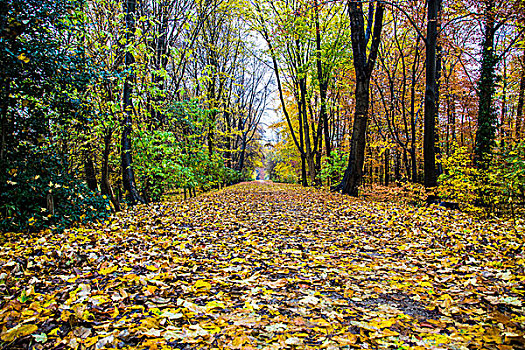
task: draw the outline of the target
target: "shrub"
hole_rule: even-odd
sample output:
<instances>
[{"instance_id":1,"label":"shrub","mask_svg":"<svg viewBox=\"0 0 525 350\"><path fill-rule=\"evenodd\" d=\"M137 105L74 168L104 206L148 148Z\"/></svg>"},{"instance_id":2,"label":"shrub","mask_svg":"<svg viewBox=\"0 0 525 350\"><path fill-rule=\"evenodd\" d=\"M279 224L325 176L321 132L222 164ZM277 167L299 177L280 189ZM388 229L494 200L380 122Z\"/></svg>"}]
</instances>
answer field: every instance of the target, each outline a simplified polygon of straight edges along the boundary
<instances>
[{"instance_id":1,"label":"shrub","mask_svg":"<svg viewBox=\"0 0 525 350\"><path fill-rule=\"evenodd\" d=\"M68 167L66 161L49 147L33 147L27 156L10 162L4 171L0 175L0 230L21 232L28 231L34 232L49 228L56 230L62 230L76 223L84 223L104 219L110 215L110 205L108 199L89 190L85 184L79 180L71 173L67 171Z\"/></svg>"},{"instance_id":2,"label":"shrub","mask_svg":"<svg viewBox=\"0 0 525 350\"><path fill-rule=\"evenodd\" d=\"M463 209L479 213L483 207L488 211L498 210L505 212L509 211L515 216L515 210L521 209L525 200L525 142L521 142L505 147L496 147L488 166L480 168L473 165L466 147L455 147L454 153L442 161L445 172L440 177L440 185L437 192L441 197L454 200L460 203Z\"/></svg>"},{"instance_id":3,"label":"shrub","mask_svg":"<svg viewBox=\"0 0 525 350\"><path fill-rule=\"evenodd\" d=\"M329 185L338 183L342 180L348 161L348 154L337 150L331 150L331 158L324 157L322 164L321 172L319 176L322 182Z\"/></svg>"},{"instance_id":4,"label":"shrub","mask_svg":"<svg viewBox=\"0 0 525 350\"><path fill-rule=\"evenodd\" d=\"M477 211L474 205L480 192L480 170L473 165L470 157L471 155L466 147L459 147L455 144L454 151L450 156L443 159L442 162L444 173L439 177L440 185L438 189L438 195L443 198L459 202L463 208L472 211Z\"/></svg>"}]
</instances>

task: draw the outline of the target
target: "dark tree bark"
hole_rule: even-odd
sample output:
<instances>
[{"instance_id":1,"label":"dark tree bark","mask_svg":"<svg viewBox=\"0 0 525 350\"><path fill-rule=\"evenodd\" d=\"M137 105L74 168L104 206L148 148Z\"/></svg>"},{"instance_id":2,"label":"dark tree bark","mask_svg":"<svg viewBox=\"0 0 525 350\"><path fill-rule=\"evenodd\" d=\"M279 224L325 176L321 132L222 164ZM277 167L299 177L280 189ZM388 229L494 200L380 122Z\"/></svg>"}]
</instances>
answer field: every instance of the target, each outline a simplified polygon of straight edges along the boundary
<instances>
[{"instance_id":1,"label":"dark tree bark","mask_svg":"<svg viewBox=\"0 0 525 350\"><path fill-rule=\"evenodd\" d=\"M476 132L475 153L475 158L476 164L481 165L487 161L494 141L496 128L495 127L497 119L493 104L493 98L495 91L496 76L495 67L498 60L495 53L494 44L495 33L497 29L494 14L495 0L485 0L485 21L484 36L482 46L482 52L481 75L478 85L479 106L478 111L478 127Z\"/></svg>"},{"instance_id":2,"label":"dark tree bark","mask_svg":"<svg viewBox=\"0 0 525 350\"><path fill-rule=\"evenodd\" d=\"M131 71L126 78L124 83L123 94L124 117L122 121L121 156L122 178L123 186L127 194L128 201L133 205L139 203L144 203L143 199L139 194L136 187L132 165L132 148L131 141L132 121L133 107L131 98L132 86L131 84L134 77L132 65L134 61L133 54L126 48L125 57L125 67ZM124 0L124 7L126 15L125 19L126 27L126 42L128 43L133 39L135 28L135 10L136 0Z\"/></svg>"},{"instance_id":3,"label":"dark tree bark","mask_svg":"<svg viewBox=\"0 0 525 350\"><path fill-rule=\"evenodd\" d=\"M12 134L8 131L8 113L9 103L11 99L10 97L10 80L3 76L0 82L0 125L1 129L0 150L0 171L3 170L5 162L8 140L8 135Z\"/></svg>"},{"instance_id":4,"label":"dark tree bark","mask_svg":"<svg viewBox=\"0 0 525 350\"><path fill-rule=\"evenodd\" d=\"M341 190L343 194L348 194L352 196L358 196L358 188L363 176L363 168L365 155L366 139L366 132L368 120L369 96L370 79L377 57L383 23L384 6L382 2L377 2L375 10L372 8L374 4L370 3L368 28L365 35L365 27L362 1L349 1L349 15L351 23L351 37L353 54L354 66L356 74L356 83L355 98L356 102L352 135L350 149L349 162L342 181L334 190ZM372 40L368 57L367 56L367 48L370 37L372 22L373 15L373 29Z\"/></svg>"},{"instance_id":5,"label":"dark tree bark","mask_svg":"<svg viewBox=\"0 0 525 350\"><path fill-rule=\"evenodd\" d=\"M225 111L224 114L224 120L226 124L226 133L227 131L226 140L226 146L225 155L226 165L228 168L232 168L232 120L231 116L229 112Z\"/></svg>"},{"instance_id":6,"label":"dark tree bark","mask_svg":"<svg viewBox=\"0 0 525 350\"><path fill-rule=\"evenodd\" d=\"M307 91L306 76L302 76L299 80L299 87L301 103L300 104L301 111L302 116L303 126L302 130L304 133L303 139L306 153L305 156L308 167L308 175L311 184L315 183L316 174L315 171L315 154L312 148L310 137L310 132L307 109L307 104L306 99ZM303 186L308 186L308 181L305 179L303 179Z\"/></svg>"},{"instance_id":7,"label":"dark tree bark","mask_svg":"<svg viewBox=\"0 0 525 350\"><path fill-rule=\"evenodd\" d=\"M411 78L410 95L411 93L410 102L410 113L411 135L411 145L410 149L411 165L411 179L412 183L416 183L418 179L417 170L416 147L416 132L415 105L416 85L417 63L419 56L419 49L416 43L415 50L415 58L412 67Z\"/></svg>"},{"instance_id":8,"label":"dark tree bark","mask_svg":"<svg viewBox=\"0 0 525 350\"><path fill-rule=\"evenodd\" d=\"M301 164L301 183L304 187L308 186L306 168L306 153L304 145L305 144L304 139L303 122L303 118L306 118L303 114L302 99L298 97L297 101L298 101L297 105L298 109L298 121L299 127L298 126L299 137L299 143L300 147L298 148L300 152ZM298 83L298 90L301 89L301 85Z\"/></svg>"},{"instance_id":9,"label":"dark tree bark","mask_svg":"<svg viewBox=\"0 0 525 350\"><path fill-rule=\"evenodd\" d=\"M384 180L385 186L389 186L390 181L390 176L389 172L390 168L390 150L387 148L384 153Z\"/></svg>"},{"instance_id":10,"label":"dark tree bark","mask_svg":"<svg viewBox=\"0 0 525 350\"><path fill-rule=\"evenodd\" d=\"M525 93L525 49L522 55L522 60L520 81L519 92L517 107L515 126L515 140L517 141L521 139L524 107Z\"/></svg>"},{"instance_id":11,"label":"dark tree bark","mask_svg":"<svg viewBox=\"0 0 525 350\"><path fill-rule=\"evenodd\" d=\"M121 211L119 200L115 196L111 184L109 180L109 157L111 150L111 142L113 131L111 128L106 128L105 132L104 141L104 150L102 159L101 178L101 183L100 187L101 189L101 193L108 196L114 207L115 211Z\"/></svg>"},{"instance_id":12,"label":"dark tree bark","mask_svg":"<svg viewBox=\"0 0 525 350\"><path fill-rule=\"evenodd\" d=\"M323 124L326 155L330 163L331 151L331 145L329 127L328 115L326 105L328 86L328 74L324 73L321 52L321 39L319 17L319 13L317 4L317 0L316 0L314 9L315 11L316 39L316 64L317 72L319 83L320 105L320 110L319 117Z\"/></svg>"},{"instance_id":13,"label":"dark tree bark","mask_svg":"<svg viewBox=\"0 0 525 350\"><path fill-rule=\"evenodd\" d=\"M427 19L426 56L426 83L425 98L424 121L424 184L426 188L431 188L437 186L437 181L435 153L435 124L438 111L436 102L437 96L437 78L436 55L438 31L438 12L441 6L441 0L428 0Z\"/></svg>"},{"instance_id":14,"label":"dark tree bark","mask_svg":"<svg viewBox=\"0 0 525 350\"><path fill-rule=\"evenodd\" d=\"M244 132L242 135L241 144L241 148L238 165L238 171L241 172L243 171L247 144L247 136Z\"/></svg>"},{"instance_id":15,"label":"dark tree bark","mask_svg":"<svg viewBox=\"0 0 525 350\"><path fill-rule=\"evenodd\" d=\"M84 168L85 176L88 188L92 191L97 191L97 181L96 176L95 167L92 155L88 152L86 152L84 162Z\"/></svg>"},{"instance_id":16,"label":"dark tree bark","mask_svg":"<svg viewBox=\"0 0 525 350\"><path fill-rule=\"evenodd\" d=\"M156 30L158 33L158 38L155 38L152 42L155 51L154 64L155 69L152 73L152 79L154 83L160 91L164 91L165 87L164 79L162 75L157 73L162 69L167 69L168 59L167 55L169 30L169 10L167 1L160 1L158 5L158 14L161 18L157 26ZM155 104L151 110L151 116L154 121L162 125L165 122L164 117L157 107L162 98L158 96L153 98Z\"/></svg>"},{"instance_id":17,"label":"dark tree bark","mask_svg":"<svg viewBox=\"0 0 525 350\"><path fill-rule=\"evenodd\" d=\"M394 175L396 183L398 183L400 180L401 182L400 165L400 157L399 150L397 149L395 149L394 168Z\"/></svg>"}]
</instances>

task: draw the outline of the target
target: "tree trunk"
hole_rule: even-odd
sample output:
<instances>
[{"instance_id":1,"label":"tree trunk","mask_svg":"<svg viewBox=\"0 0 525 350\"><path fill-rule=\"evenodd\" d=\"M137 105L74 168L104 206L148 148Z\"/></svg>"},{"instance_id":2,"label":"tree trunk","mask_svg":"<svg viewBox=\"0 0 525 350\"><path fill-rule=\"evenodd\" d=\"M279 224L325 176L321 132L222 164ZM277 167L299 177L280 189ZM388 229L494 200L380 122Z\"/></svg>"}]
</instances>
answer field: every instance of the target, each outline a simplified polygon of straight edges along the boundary
<instances>
[{"instance_id":1,"label":"tree trunk","mask_svg":"<svg viewBox=\"0 0 525 350\"><path fill-rule=\"evenodd\" d=\"M356 85L356 90L355 95L356 99L356 103L353 128L351 140L351 145L348 165L342 182L342 193L351 195L352 196L358 196L358 189L363 174L362 172L364 161L366 142L366 131L368 119L369 85L369 79L362 79L366 77L357 80Z\"/></svg>"},{"instance_id":2,"label":"tree trunk","mask_svg":"<svg viewBox=\"0 0 525 350\"><path fill-rule=\"evenodd\" d=\"M495 91L496 74L495 67L497 63L497 59L494 48L494 41L496 29L494 14L495 0L486 0L484 36L482 46L482 52L481 75L478 85L479 104L478 113L478 127L476 132L475 153L475 160L477 165L485 166L492 148L495 137L495 130L496 116L493 104L493 98Z\"/></svg>"},{"instance_id":3,"label":"tree trunk","mask_svg":"<svg viewBox=\"0 0 525 350\"><path fill-rule=\"evenodd\" d=\"M387 148L385 151L385 186L391 185L390 184L390 150Z\"/></svg>"},{"instance_id":4,"label":"tree trunk","mask_svg":"<svg viewBox=\"0 0 525 350\"><path fill-rule=\"evenodd\" d=\"M441 6L441 0L428 0L427 21L426 56L426 82L425 99L424 122L424 184L426 188L431 188L437 186L437 180L435 156L435 124L437 113L436 103L437 93L437 84L436 79L437 75L436 62L436 53L438 30L437 31L438 11Z\"/></svg>"},{"instance_id":5,"label":"tree trunk","mask_svg":"<svg viewBox=\"0 0 525 350\"><path fill-rule=\"evenodd\" d=\"M230 114L229 112L224 112L224 118L226 125L227 129L226 142L226 148L225 153L226 165L228 168L232 168L232 130Z\"/></svg>"},{"instance_id":6,"label":"tree trunk","mask_svg":"<svg viewBox=\"0 0 525 350\"><path fill-rule=\"evenodd\" d=\"M245 156L246 148L246 143L247 145L246 139L246 135L244 132L242 138L241 150L240 154L239 159L238 171L241 172L243 171L244 165Z\"/></svg>"},{"instance_id":7,"label":"tree trunk","mask_svg":"<svg viewBox=\"0 0 525 350\"><path fill-rule=\"evenodd\" d=\"M293 140L295 145L299 152L301 157L301 180L304 187L306 180L306 175L304 157L304 151L302 137L302 129L300 117L299 113L299 133L302 140L297 140L295 132L292 125L290 116L286 107L286 104L283 92L283 89L276 57L275 52L270 40L270 36L268 32L264 26L261 33L266 41L271 55L273 67L276 79L279 97L284 115ZM260 16L261 23L264 23L264 20ZM299 111L301 106L298 106Z\"/></svg>"},{"instance_id":8,"label":"tree trunk","mask_svg":"<svg viewBox=\"0 0 525 350\"><path fill-rule=\"evenodd\" d=\"M91 191L96 192L98 188L97 187L97 182L94 163L92 155L87 152L86 152L85 156L84 165L84 169L86 180L88 187Z\"/></svg>"},{"instance_id":9,"label":"tree trunk","mask_svg":"<svg viewBox=\"0 0 525 350\"><path fill-rule=\"evenodd\" d=\"M160 1L158 5L158 11L157 15L161 18L157 25L158 37L154 40L152 42L155 53L154 62L155 68L152 72L152 78L153 82L160 91L164 91L165 88L164 79L158 71L162 69L167 69L168 58L167 56L169 24L167 1ZM150 110L152 119L162 125L166 122L165 117L159 110L158 102L162 99L161 94L159 94L153 98L154 106ZM150 123L149 126L153 127L154 123Z\"/></svg>"},{"instance_id":10,"label":"tree trunk","mask_svg":"<svg viewBox=\"0 0 525 350\"><path fill-rule=\"evenodd\" d=\"M416 83L417 68L416 63L419 57L419 49L417 43L415 47L416 48L415 57L412 67L412 72L411 76L412 78L410 90L411 90L410 107L410 113L411 135L411 146L410 148L412 175L410 176L412 183L416 183L418 178L417 174L416 151L416 130L415 107Z\"/></svg>"},{"instance_id":11,"label":"tree trunk","mask_svg":"<svg viewBox=\"0 0 525 350\"><path fill-rule=\"evenodd\" d=\"M394 174L396 182L398 182L401 180L400 169L400 156L399 151L396 147L395 151L394 170Z\"/></svg>"},{"instance_id":12,"label":"tree trunk","mask_svg":"<svg viewBox=\"0 0 525 350\"><path fill-rule=\"evenodd\" d=\"M128 201L133 205L139 202L144 203L143 199L139 194L136 187L132 165L132 150L131 141L132 121L133 107L131 97L131 92L132 88L131 83L134 77L133 71L126 78L124 83L123 96L124 117L122 121L121 155L122 177L123 186L127 194ZM135 28L135 0L124 0L124 4L126 15L125 21L126 23L126 44L133 40ZM125 58L125 67L132 70L132 65L135 59L129 49L126 49Z\"/></svg>"},{"instance_id":13,"label":"tree trunk","mask_svg":"<svg viewBox=\"0 0 525 350\"><path fill-rule=\"evenodd\" d=\"M303 114L302 101L299 97L298 104L298 108L299 130L299 136L301 163L301 182L302 186L306 187L308 186L306 168L306 154L304 151L304 144L303 119L305 117Z\"/></svg>"},{"instance_id":14,"label":"tree trunk","mask_svg":"<svg viewBox=\"0 0 525 350\"><path fill-rule=\"evenodd\" d=\"M10 97L10 80L3 77L1 82L0 99L0 125L1 129L0 152L0 172L5 164L6 155L7 151L7 138L9 134L8 127L8 112Z\"/></svg>"},{"instance_id":15,"label":"tree trunk","mask_svg":"<svg viewBox=\"0 0 525 350\"><path fill-rule=\"evenodd\" d=\"M111 129L107 129L104 138L104 149L102 162L101 177L101 193L108 196L114 207L114 211L121 211L119 200L115 196L111 184L109 180L109 159L111 143L112 133Z\"/></svg>"},{"instance_id":16,"label":"tree trunk","mask_svg":"<svg viewBox=\"0 0 525 350\"><path fill-rule=\"evenodd\" d=\"M525 48L521 59L521 71L519 91L518 101L517 106L515 126L515 140L517 141L521 140L522 134L522 127L524 111L525 89Z\"/></svg>"},{"instance_id":17,"label":"tree trunk","mask_svg":"<svg viewBox=\"0 0 525 350\"><path fill-rule=\"evenodd\" d=\"M502 94L502 101L500 118L499 127L499 136L500 144L503 149L505 148L506 138L507 133L508 129L506 124L507 104L507 65L505 57L503 61Z\"/></svg>"},{"instance_id":18,"label":"tree trunk","mask_svg":"<svg viewBox=\"0 0 525 350\"><path fill-rule=\"evenodd\" d=\"M303 152L302 154L301 152L301 183L303 187L307 187L308 185L307 181L306 164L306 157Z\"/></svg>"},{"instance_id":19,"label":"tree trunk","mask_svg":"<svg viewBox=\"0 0 525 350\"><path fill-rule=\"evenodd\" d=\"M321 172L321 156L322 158L321 150L319 150L315 155L315 168L316 174L320 174ZM322 185L322 181L317 179L315 185L318 186ZM319 147L321 147L321 140L319 140Z\"/></svg>"},{"instance_id":20,"label":"tree trunk","mask_svg":"<svg viewBox=\"0 0 525 350\"><path fill-rule=\"evenodd\" d=\"M354 66L356 74L356 82L355 99L356 103L353 128L351 140L349 160L348 165L341 183L335 190L341 189L343 194L348 194L352 196L358 196L358 188L362 178L366 144L366 132L368 119L369 97L370 78L374 67L380 42L380 37L383 25L384 4L377 1L377 7L373 16L374 9L369 7L369 20L368 24L367 35L365 35L365 28L362 2L357 2L351 1L349 4L349 14L351 25L351 37L354 60ZM374 27L372 37L372 41L369 54L367 59L367 50L372 23L371 17L374 16L373 23ZM374 6L371 2L368 6Z\"/></svg>"},{"instance_id":21,"label":"tree trunk","mask_svg":"<svg viewBox=\"0 0 525 350\"><path fill-rule=\"evenodd\" d=\"M319 83L320 105L320 112L319 117L323 124L326 155L330 163L331 151L331 145L329 129L328 116L326 105L328 85L328 77L323 70L321 46L321 39L319 19L319 14L317 4L317 0L315 0L315 4L314 8L315 12L316 36L316 51L317 49L316 60L317 72Z\"/></svg>"},{"instance_id":22,"label":"tree trunk","mask_svg":"<svg viewBox=\"0 0 525 350\"><path fill-rule=\"evenodd\" d=\"M312 186L315 182L316 177L315 166L315 154L312 149L311 141L310 136L310 131L308 119L308 115L306 105L306 95L307 91L306 82L306 77L299 79L300 94L302 111L302 115L304 138L303 136L306 154L306 159L308 167L308 177Z\"/></svg>"}]
</instances>

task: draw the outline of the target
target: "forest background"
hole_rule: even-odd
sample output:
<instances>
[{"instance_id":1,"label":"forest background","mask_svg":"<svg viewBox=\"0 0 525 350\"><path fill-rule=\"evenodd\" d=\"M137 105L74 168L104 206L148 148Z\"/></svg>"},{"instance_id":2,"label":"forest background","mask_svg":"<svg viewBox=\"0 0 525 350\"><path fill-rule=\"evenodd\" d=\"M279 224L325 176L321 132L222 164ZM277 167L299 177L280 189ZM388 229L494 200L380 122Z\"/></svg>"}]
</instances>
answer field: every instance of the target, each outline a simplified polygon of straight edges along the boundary
<instances>
[{"instance_id":1,"label":"forest background","mask_svg":"<svg viewBox=\"0 0 525 350\"><path fill-rule=\"evenodd\" d=\"M520 0L339 1L147 0L27 0L1 0L0 13L0 115L1 135L0 158L0 229L18 231L65 228L75 222L98 220L128 205L158 201L175 192L188 196L251 178L256 167L265 167L270 180L300 183L306 186L324 186L356 196L369 184L392 186L420 206L428 197L457 202L463 210L516 217L523 214L525 195L525 153L523 111L525 88L524 2ZM263 117L272 108L279 118L269 126L275 137L265 139Z\"/></svg>"}]
</instances>

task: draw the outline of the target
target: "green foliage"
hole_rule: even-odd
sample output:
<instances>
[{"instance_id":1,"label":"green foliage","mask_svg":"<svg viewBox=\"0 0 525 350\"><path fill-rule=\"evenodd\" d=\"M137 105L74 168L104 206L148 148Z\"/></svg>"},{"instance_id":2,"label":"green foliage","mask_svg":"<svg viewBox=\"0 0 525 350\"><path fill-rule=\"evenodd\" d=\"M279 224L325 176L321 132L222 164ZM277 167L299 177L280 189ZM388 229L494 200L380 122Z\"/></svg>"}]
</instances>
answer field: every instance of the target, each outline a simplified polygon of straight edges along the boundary
<instances>
[{"instance_id":1,"label":"green foliage","mask_svg":"<svg viewBox=\"0 0 525 350\"><path fill-rule=\"evenodd\" d=\"M3 2L0 18L0 60L2 64L0 68L0 112L3 120L2 133L7 139L7 147L3 151L16 157L25 151L24 146L35 144L37 140L50 133L50 124L60 124L71 118L80 118L82 107L77 94L87 85L91 78L91 73L82 49L78 16L75 11L78 5L77 1L8 0Z\"/></svg>"},{"instance_id":2,"label":"green foliage","mask_svg":"<svg viewBox=\"0 0 525 350\"><path fill-rule=\"evenodd\" d=\"M454 145L454 152L442 161L444 172L440 177L440 185L438 189L438 196L461 203L464 209L475 210L474 204L480 191L480 171L472 164L471 155L467 148Z\"/></svg>"},{"instance_id":3,"label":"green foliage","mask_svg":"<svg viewBox=\"0 0 525 350\"><path fill-rule=\"evenodd\" d=\"M0 174L0 223L0 230L20 232L27 231L38 231L48 228L61 230L70 226L75 223L81 223L104 219L110 214L109 201L104 197L90 191L83 182L79 181L73 174L67 171L68 167L64 159L54 150L47 147L33 147L26 158L20 159L10 163L10 169L6 172Z\"/></svg>"},{"instance_id":4,"label":"green foliage","mask_svg":"<svg viewBox=\"0 0 525 350\"><path fill-rule=\"evenodd\" d=\"M81 2L70 0L53 1L31 0L6 0L0 8L0 102L1 132L3 141L0 156L0 220L0 230L35 231L46 228L62 229L74 223L96 220L107 216L109 206L105 199L92 193L77 179L67 163L67 148L43 146L49 142L57 147L60 143L58 135L66 125L70 130L80 130L87 123L87 109L81 97L92 78L92 70L82 46L82 14L77 11Z\"/></svg>"},{"instance_id":5,"label":"green foliage","mask_svg":"<svg viewBox=\"0 0 525 350\"><path fill-rule=\"evenodd\" d=\"M331 158L323 157L321 170L320 177L323 183L327 183L331 184L335 183L339 183L344 175L345 170L348 163L348 154L339 150L331 150Z\"/></svg>"},{"instance_id":6,"label":"green foliage","mask_svg":"<svg viewBox=\"0 0 525 350\"><path fill-rule=\"evenodd\" d=\"M288 183L298 183L299 179L300 163L297 158L289 148L283 147L279 147L268 154L266 164L267 171L271 180L275 182ZM279 143L278 146L282 146Z\"/></svg>"},{"instance_id":7,"label":"green foliage","mask_svg":"<svg viewBox=\"0 0 525 350\"><path fill-rule=\"evenodd\" d=\"M166 191L166 187L171 183L175 183L186 175L178 161L181 155L181 150L176 145L176 139L174 134L170 132L154 130L155 131L138 131L134 139L135 143L134 147L135 151L135 168L138 180L142 182L144 190L150 201L157 201L161 199L162 194Z\"/></svg>"},{"instance_id":8,"label":"green foliage","mask_svg":"<svg viewBox=\"0 0 525 350\"><path fill-rule=\"evenodd\" d=\"M471 162L470 155L466 147L455 147L454 153L443 161L445 173L440 176L441 184L439 188L439 195L445 198L455 200L462 204L464 209L474 212L481 212L480 205L491 211L497 210L510 212L515 216L516 205L521 203L521 210L525 199L525 142L521 142L505 147L496 147L496 151L491 154L491 161L485 169L474 167Z\"/></svg>"},{"instance_id":9,"label":"green foliage","mask_svg":"<svg viewBox=\"0 0 525 350\"><path fill-rule=\"evenodd\" d=\"M242 176L238 171L225 166L225 159L218 153L209 154L207 146L201 140L205 134L207 119L209 111L198 107L193 101L175 102L166 112L166 116L170 121L169 129L174 131L151 130L143 129L136 132L134 139L134 164L137 181L141 186L143 194L150 201L159 201L165 193L173 189L186 189L200 187L205 191L223 184L231 184L240 181Z\"/></svg>"},{"instance_id":10,"label":"green foliage","mask_svg":"<svg viewBox=\"0 0 525 350\"><path fill-rule=\"evenodd\" d=\"M521 205L521 211L525 202L525 143L523 140L495 152L489 168L486 172L485 179L482 186L482 192L485 196L487 202L489 200L499 207L510 207L514 216L516 205Z\"/></svg>"}]
</instances>

